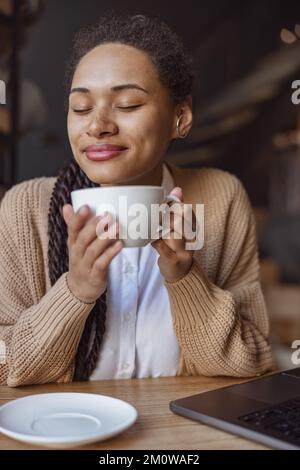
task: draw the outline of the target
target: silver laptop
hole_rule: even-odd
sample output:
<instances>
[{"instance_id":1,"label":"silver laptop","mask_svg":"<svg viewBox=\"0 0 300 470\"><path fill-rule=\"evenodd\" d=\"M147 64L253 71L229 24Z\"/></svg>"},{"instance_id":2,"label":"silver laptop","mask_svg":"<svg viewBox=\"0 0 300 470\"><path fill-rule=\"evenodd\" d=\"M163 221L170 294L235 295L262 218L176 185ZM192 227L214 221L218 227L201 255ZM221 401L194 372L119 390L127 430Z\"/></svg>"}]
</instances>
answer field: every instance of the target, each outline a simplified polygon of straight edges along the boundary
<instances>
[{"instance_id":1,"label":"silver laptop","mask_svg":"<svg viewBox=\"0 0 300 470\"><path fill-rule=\"evenodd\" d=\"M183 416L247 438L277 449L300 449L300 367L268 376L249 382L191 396L176 400L170 402L170 409L175 413Z\"/></svg>"}]
</instances>

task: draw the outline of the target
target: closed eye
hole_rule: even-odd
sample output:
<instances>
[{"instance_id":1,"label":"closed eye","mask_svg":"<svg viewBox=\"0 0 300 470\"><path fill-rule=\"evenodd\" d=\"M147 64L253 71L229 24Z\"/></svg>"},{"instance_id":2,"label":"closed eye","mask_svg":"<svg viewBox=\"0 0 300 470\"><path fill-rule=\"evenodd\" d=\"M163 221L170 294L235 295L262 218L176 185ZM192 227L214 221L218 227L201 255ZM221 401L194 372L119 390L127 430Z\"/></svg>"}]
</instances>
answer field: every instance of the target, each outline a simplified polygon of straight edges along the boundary
<instances>
[{"instance_id":1,"label":"closed eye","mask_svg":"<svg viewBox=\"0 0 300 470\"><path fill-rule=\"evenodd\" d=\"M126 110L131 110L136 109L144 105L141 104L139 105L123 106L118 106L117 109Z\"/></svg>"},{"instance_id":2,"label":"closed eye","mask_svg":"<svg viewBox=\"0 0 300 470\"><path fill-rule=\"evenodd\" d=\"M124 106L119 106L115 108L118 109L126 111L132 110L142 107L140 106L144 106L142 104L138 105ZM92 108L87 108L89 109L73 109L73 113L74 112L78 114L83 114L88 112L92 110Z\"/></svg>"},{"instance_id":3,"label":"closed eye","mask_svg":"<svg viewBox=\"0 0 300 470\"><path fill-rule=\"evenodd\" d=\"M80 114L81 114L91 111L91 108L87 109L73 109L73 112Z\"/></svg>"}]
</instances>

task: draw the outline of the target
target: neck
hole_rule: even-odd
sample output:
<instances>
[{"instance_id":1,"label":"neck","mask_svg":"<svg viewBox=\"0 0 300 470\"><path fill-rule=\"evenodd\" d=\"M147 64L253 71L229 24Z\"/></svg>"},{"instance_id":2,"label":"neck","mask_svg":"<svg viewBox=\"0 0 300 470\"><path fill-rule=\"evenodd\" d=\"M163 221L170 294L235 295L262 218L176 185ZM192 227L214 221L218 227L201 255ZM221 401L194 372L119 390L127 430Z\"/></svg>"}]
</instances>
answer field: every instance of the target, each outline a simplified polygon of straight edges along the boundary
<instances>
[{"instance_id":1,"label":"neck","mask_svg":"<svg viewBox=\"0 0 300 470\"><path fill-rule=\"evenodd\" d=\"M119 183L114 185L114 186L131 185L143 185L160 186L162 185L163 173L163 162L160 162L158 165L148 172L142 175L137 178L124 182ZM113 186L110 184L102 184L102 186Z\"/></svg>"},{"instance_id":2,"label":"neck","mask_svg":"<svg viewBox=\"0 0 300 470\"><path fill-rule=\"evenodd\" d=\"M130 185L148 185L159 186L163 183L162 182L163 164L161 162L159 165L154 168L149 172L127 183Z\"/></svg>"}]
</instances>

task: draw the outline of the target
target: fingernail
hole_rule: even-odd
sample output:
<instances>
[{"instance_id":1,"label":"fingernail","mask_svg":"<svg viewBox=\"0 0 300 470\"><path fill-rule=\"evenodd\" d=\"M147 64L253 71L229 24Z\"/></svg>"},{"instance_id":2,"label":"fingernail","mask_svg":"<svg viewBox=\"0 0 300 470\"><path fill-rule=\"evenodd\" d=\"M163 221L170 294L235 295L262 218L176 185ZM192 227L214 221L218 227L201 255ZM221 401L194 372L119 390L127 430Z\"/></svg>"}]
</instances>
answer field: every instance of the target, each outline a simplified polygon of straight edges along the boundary
<instances>
[{"instance_id":1,"label":"fingernail","mask_svg":"<svg viewBox=\"0 0 300 470\"><path fill-rule=\"evenodd\" d=\"M85 205L81 207L79 211L79 214L82 215L86 215L89 209L88 206Z\"/></svg>"}]
</instances>

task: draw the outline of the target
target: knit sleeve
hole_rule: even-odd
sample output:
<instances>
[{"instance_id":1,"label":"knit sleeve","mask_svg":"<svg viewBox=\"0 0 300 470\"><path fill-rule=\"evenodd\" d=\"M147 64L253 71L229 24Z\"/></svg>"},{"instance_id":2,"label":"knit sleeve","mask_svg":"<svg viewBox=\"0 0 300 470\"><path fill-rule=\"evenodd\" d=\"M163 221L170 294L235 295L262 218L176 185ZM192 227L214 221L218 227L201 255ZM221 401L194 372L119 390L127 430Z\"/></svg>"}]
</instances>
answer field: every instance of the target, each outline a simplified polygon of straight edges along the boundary
<instances>
[{"instance_id":1,"label":"knit sleeve","mask_svg":"<svg viewBox=\"0 0 300 470\"><path fill-rule=\"evenodd\" d=\"M24 187L19 186L9 191L5 196L0 207L0 343L2 354L0 364L0 384L6 384L12 386L72 380L74 358L86 319L94 304L87 304L75 298L68 288L65 272L47 293L43 292L45 282L41 268L41 261L42 255L37 238L30 232L34 229L28 226L28 218L25 214L28 210L28 199L24 194ZM32 279L28 279L29 266L33 266ZM17 220L14 215L16 209L20 215ZM36 292L40 292L39 299Z\"/></svg>"},{"instance_id":2,"label":"knit sleeve","mask_svg":"<svg viewBox=\"0 0 300 470\"><path fill-rule=\"evenodd\" d=\"M190 271L185 277L174 283L165 282L169 295L173 317L174 328L182 351L184 373L192 375L202 374L209 376L234 376L243 377L260 375L272 368L272 359L268 337L268 320L260 283L254 217L246 194L241 184L236 180L235 192L228 212L225 235L222 245L218 268L218 283L211 283L195 256Z\"/></svg>"}]
</instances>

